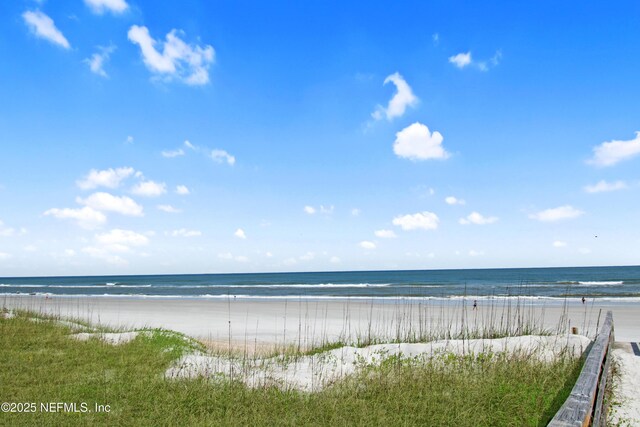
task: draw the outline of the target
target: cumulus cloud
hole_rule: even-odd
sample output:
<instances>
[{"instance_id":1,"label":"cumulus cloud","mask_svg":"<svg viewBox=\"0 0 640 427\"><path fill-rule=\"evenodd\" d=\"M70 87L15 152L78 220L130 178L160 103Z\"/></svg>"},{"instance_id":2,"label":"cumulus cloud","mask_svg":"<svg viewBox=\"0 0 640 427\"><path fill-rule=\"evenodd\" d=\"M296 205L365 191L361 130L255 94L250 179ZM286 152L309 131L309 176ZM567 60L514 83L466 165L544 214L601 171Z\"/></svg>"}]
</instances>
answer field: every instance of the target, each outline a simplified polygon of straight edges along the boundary
<instances>
[{"instance_id":1,"label":"cumulus cloud","mask_svg":"<svg viewBox=\"0 0 640 427\"><path fill-rule=\"evenodd\" d=\"M493 216L485 217L479 213L474 211L465 218L461 218L459 221L460 224L466 225L470 224L483 225L494 223L499 219Z\"/></svg>"},{"instance_id":2,"label":"cumulus cloud","mask_svg":"<svg viewBox=\"0 0 640 427\"><path fill-rule=\"evenodd\" d=\"M241 239L246 239L247 237L243 229L239 228L234 232L234 236Z\"/></svg>"},{"instance_id":3,"label":"cumulus cloud","mask_svg":"<svg viewBox=\"0 0 640 427\"><path fill-rule=\"evenodd\" d=\"M374 242L368 241L363 241L359 243L359 246L363 248L368 250L372 250L376 248L376 244Z\"/></svg>"},{"instance_id":4,"label":"cumulus cloud","mask_svg":"<svg viewBox=\"0 0 640 427\"><path fill-rule=\"evenodd\" d=\"M450 56L448 59L449 62L458 68L462 69L468 66L472 63L472 59L471 52L468 52L464 53L459 53L453 56Z\"/></svg>"},{"instance_id":5,"label":"cumulus cloud","mask_svg":"<svg viewBox=\"0 0 640 427\"><path fill-rule=\"evenodd\" d=\"M445 198L445 202L450 205L464 205L466 204L465 200L459 199L453 196L449 196Z\"/></svg>"},{"instance_id":6,"label":"cumulus cloud","mask_svg":"<svg viewBox=\"0 0 640 427\"><path fill-rule=\"evenodd\" d=\"M472 257L476 257L484 255L484 252L482 251L478 251L471 249L468 254Z\"/></svg>"},{"instance_id":7,"label":"cumulus cloud","mask_svg":"<svg viewBox=\"0 0 640 427\"><path fill-rule=\"evenodd\" d=\"M108 247L116 251L127 251L131 245L135 247L147 245L149 243L149 239L144 235L130 230L118 229L113 229L108 232L101 234L95 236L96 241L100 244Z\"/></svg>"},{"instance_id":8,"label":"cumulus cloud","mask_svg":"<svg viewBox=\"0 0 640 427\"><path fill-rule=\"evenodd\" d=\"M167 233L167 235L168 235L172 237L197 237L202 235L201 231L197 230L190 230L185 228L181 228Z\"/></svg>"},{"instance_id":9,"label":"cumulus cloud","mask_svg":"<svg viewBox=\"0 0 640 427\"><path fill-rule=\"evenodd\" d=\"M22 14L25 23L36 37L42 38L52 43L67 49L71 47L68 41L59 29L55 25L54 21L48 16L39 10L27 11Z\"/></svg>"},{"instance_id":10,"label":"cumulus cloud","mask_svg":"<svg viewBox=\"0 0 640 427\"><path fill-rule=\"evenodd\" d=\"M314 207L307 205L308 206L304 206L303 211L304 209L304 212L310 215L312 215L316 213L316 209Z\"/></svg>"},{"instance_id":11,"label":"cumulus cloud","mask_svg":"<svg viewBox=\"0 0 640 427\"><path fill-rule=\"evenodd\" d=\"M75 201L78 203L99 211L108 211L130 216L143 216L143 207L127 196L117 196L104 192L97 192L84 199L78 197Z\"/></svg>"},{"instance_id":12,"label":"cumulus cloud","mask_svg":"<svg viewBox=\"0 0 640 427\"><path fill-rule=\"evenodd\" d=\"M107 11L116 14L121 14L126 11L129 7L125 0L84 0L85 4L91 9L93 13L98 14L102 14Z\"/></svg>"},{"instance_id":13,"label":"cumulus cloud","mask_svg":"<svg viewBox=\"0 0 640 427\"><path fill-rule=\"evenodd\" d=\"M99 52L94 53L91 57L84 60L85 64L86 62L93 73L105 78L109 77L104 68L104 64L109 60L110 56L115 50L115 46L112 45L107 47L98 47Z\"/></svg>"},{"instance_id":14,"label":"cumulus cloud","mask_svg":"<svg viewBox=\"0 0 640 427\"><path fill-rule=\"evenodd\" d=\"M104 170L100 170L92 169L87 176L80 180L76 181L78 187L84 190L94 189L100 186L103 186L109 188L117 188L123 180L134 174L135 170L129 166L115 169L111 168Z\"/></svg>"},{"instance_id":15,"label":"cumulus cloud","mask_svg":"<svg viewBox=\"0 0 640 427\"><path fill-rule=\"evenodd\" d=\"M300 256L299 255L299 260L304 261L310 261L314 259L315 257L315 253L313 252L308 252L304 254Z\"/></svg>"},{"instance_id":16,"label":"cumulus cloud","mask_svg":"<svg viewBox=\"0 0 640 427\"><path fill-rule=\"evenodd\" d=\"M132 144L134 141L134 137L130 135L128 136L127 137L125 141L128 144Z\"/></svg>"},{"instance_id":17,"label":"cumulus cloud","mask_svg":"<svg viewBox=\"0 0 640 427\"><path fill-rule=\"evenodd\" d=\"M453 64L456 68L462 69L471 66L481 71L486 72L491 68L495 67L499 64L502 57L502 51L498 50L491 59L478 61L473 60L472 55L470 51L465 53L459 53L448 58L449 63Z\"/></svg>"},{"instance_id":18,"label":"cumulus cloud","mask_svg":"<svg viewBox=\"0 0 640 427\"><path fill-rule=\"evenodd\" d=\"M148 181L144 181L137 184L130 190L134 194L146 197L156 197L166 193L166 183L158 183L150 180Z\"/></svg>"},{"instance_id":19,"label":"cumulus cloud","mask_svg":"<svg viewBox=\"0 0 640 427\"><path fill-rule=\"evenodd\" d=\"M188 187L184 185L177 185L176 188L175 192L179 195L189 195L190 193L190 191Z\"/></svg>"},{"instance_id":20,"label":"cumulus cloud","mask_svg":"<svg viewBox=\"0 0 640 427\"><path fill-rule=\"evenodd\" d=\"M558 248L565 247L567 246L567 242L557 240L552 243L552 246Z\"/></svg>"},{"instance_id":21,"label":"cumulus cloud","mask_svg":"<svg viewBox=\"0 0 640 427\"><path fill-rule=\"evenodd\" d=\"M589 185L584 187L584 191L588 193L593 193L608 192L620 190L628 188L627 184L623 181L608 182L603 179L594 185Z\"/></svg>"},{"instance_id":22,"label":"cumulus cloud","mask_svg":"<svg viewBox=\"0 0 640 427\"><path fill-rule=\"evenodd\" d=\"M413 93L411 88L400 74L396 72L385 79L383 84L385 85L390 82L394 84L396 88L396 92L395 93L389 102L386 108L379 105L376 110L372 113L372 117L376 120L380 120L385 116L387 120L391 120L396 117L401 117L405 112L407 107L414 106L418 103L418 98Z\"/></svg>"},{"instance_id":23,"label":"cumulus cloud","mask_svg":"<svg viewBox=\"0 0 640 427\"><path fill-rule=\"evenodd\" d=\"M22 228L21 230L17 230L12 227L6 227L3 222L4 221L0 220L0 237L9 237L17 235L24 234L27 232L26 229Z\"/></svg>"},{"instance_id":24,"label":"cumulus cloud","mask_svg":"<svg viewBox=\"0 0 640 427\"><path fill-rule=\"evenodd\" d=\"M383 238L396 238L397 236L393 230L387 230L383 229L381 230L376 230L374 233L376 237Z\"/></svg>"},{"instance_id":25,"label":"cumulus cloud","mask_svg":"<svg viewBox=\"0 0 640 427\"><path fill-rule=\"evenodd\" d=\"M341 259L340 258L336 256L332 256L329 260L329 262L333 264L337 264L341 263Z\"/></svg>"},{"instance_id":26,"label":"cumulus cloud","mask_svg":"<svg viewBox=\"0 0 640 427\"><path fill-rule=\"evenodd\" d=\"M225 260L231 260L244 263L244 262L248 262L250 260L245 256L235 256L229 252L224 252L226 253L220 253L218 254L218 258Z\"/></svg>"},{"instance_id":27,"label":"cumulus cloud","mask_svg":"<svg viewBox=\"0 0 640 427\"><path fill-rule=\"evenodd\" d=\"M11 258L12 258L12 254L4 252L0 252L0 261L7 260Z\"/></svg>"},{"instance_id":28,"label":"cumulus cloud","mask_svg":"<svg viewBox=\"0 0 640 427\"><path fill-rule=\"evenodd\" d=\"M80 227L87 229L93 229L105 223L107 218L103 213L87 206L78 209L66 208L61 209L53 208L44 212L44 216L52 216L58 219L68 219L75 220Z\"/></svg>"},{"instance_id":29,"label":"cumulus cloud","mask_svg":"<svg viewBox=\"0 0 640 427\"><path fill-rule=\"evenodd\" d=\"M394 152L398 157L407 158L414 161L432 159L447 159L449 155L442 146L443 136L437 131L431 133L426 125L417 122L396 133L396 139L393 148Z\"/></svg>"},{"instance_id":30,"label":"cumulus cloud","mask_svg":"<svg viewBox=\"0 0 640 427\"><path fill-rule=\"evenodd\" d=\"M351 215L354 216L359 216L361 212L362 211L358 208L355 208L351 209Z\"/></svg>"},{"instance_id":31,"label":"cumulus cloud","mask_svg":"<svg viewBox=\"0 0 640 427\"><path fill-rule=\"evenodd\" d=\"M438 228L439 222L438 216L434 213L425 211L418 213L405 215L394 218L392 222L394 225L399 226L406 231L419 229L428 230L434 230Z\"/></svg>"},{"instance_id":32,"label":"cumulus cloud","mask_svg":"<svg viewBox=\"0 0 640 427\"><path fill-rule=\"evenodd\" d=\"M573 219L578 217L584 214L584 212L573 207L569 205L566 205L555 208L547 209L534 214L530 214L529 218L544 222L553 222L561 220Z\"/></svg>"},{"instance_id":33,"label":"cumulus cloud","mask_svg":"<svg viewBox=\"0 0 640 427\"><path fill-rule=\"evenodd\" d=\"M211 158L218 163L222 163L226 162L228 164L232 166L234 165L236 160L234 156L230 155L229 153L224 150L215 149L211 151Z\"/></svg>"},{"instance_id":34,"label":"cumulus cloud","mask_svg":"<svg viewBox=\"0 0 640 427\"><path fill-rule=\"evenodd\" d=\"M147 68L157 76L163 77L167 80L177 79L189 85L203 85L209 83L209 66L214 62L214 50L212 46L208 45L203 46L186 44L178 35L179 32L175 29L168 33L164 42L158 42L151 37L147 27L134 25L128 31L129 40L140 47L143 60ZM156 49L156 45L162 45L162 52Z\"/></svg>"},{"instance_id":35,"label":"cumulus cloud","mask_svg":"<svg viewBox=\"0 0 640 427\"><path fill-rule=\"evenodd\" d=\"M161 155L166 158L172 158L180 156L183 156L185 153L183 149L179 148L175 150L165 150L161 152Z\"/></svg>"},{"instance_id":36,"label":"cumulus cloud","mask_svg":"<svg viewBox=\"0 0 640 427\"><path fill-rule=\"evenodd\" d=\"M185 147L186 147L192 150L197 150L197 147L193 145L190 141L186 140L184 142Z\"/></svg>"},{"instance_id":37,"label":"cumulus cloud","mask_svg":"<svg viewBox=\"0 0 640 427\"><path fill-rule=\"evenodd\" d=\"M182 212L181 210L170 205L158 205L157 208L158 209L161 211L168 213L178 213Z\"/></svg>"},{"instance_id":38,"label":"cumulus cloud","mask_svg":"<svg viewBox=\"0 0 640 427\"><path fill-rule=\"evenodd\" d=\"M600 167L612 166L622 161L630 159L640 154L640 132L636 132L636 138L626 141L614 140L607 142L605 142L593 148L594 155L587 163Z\"/></svg>"}]
</instances>

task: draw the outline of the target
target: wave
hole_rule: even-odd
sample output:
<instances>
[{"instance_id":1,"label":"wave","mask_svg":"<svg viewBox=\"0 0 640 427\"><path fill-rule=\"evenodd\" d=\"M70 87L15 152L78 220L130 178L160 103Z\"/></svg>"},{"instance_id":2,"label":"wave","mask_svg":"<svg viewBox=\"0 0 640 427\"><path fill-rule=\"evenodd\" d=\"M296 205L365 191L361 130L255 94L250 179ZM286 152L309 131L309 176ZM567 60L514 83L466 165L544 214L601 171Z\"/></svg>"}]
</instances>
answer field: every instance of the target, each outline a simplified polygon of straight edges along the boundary
<instances>
[{"instance_id":1,"label":"wave","mask_svg":"<svg viewBox=\"0 0 640 427\"><path fill-rule=\"evenodd\" d=\"M45 285L41 285L25 284L21 285L5 284L0 284L0 287L13 287L22 288L20 287L29 288L37 288L48 287Z\"/></svg>"},{"instance_id":2,"label":"wave","mask_svg":"<svg viewBox=\"0 0 640 427\"><path fill-rule=\"evenodd\" d=\"M55 288L74 288L83 289L104 288L149 288L153 286L149 284L147 285L124 285L108 284L103 285L54 285L42 286L40 287Z\"/></svg>"},{"instance_id":3,"label":"wave","mask_svg":"<svg viewBox=\"0 0 640 427\"><path fill-rule=\"evenodd\" d=\"M43 292L36 292L32 293L0 293L0 296L43 296L53 298L119 298L142 299L174 299L178 300L217 299L227 300L232 299L257 300L326 300L347 301L351 300L372 301L430 301L471 303L475 300L481 301L526 300L542 302L563 303L568 302L581 303L581 297L522 296L450 296L446 297L438 296L335 296L311 295L307 296L295 295L271 296L241 295L212 295L208 294L187 296L183 295L158 295L136 294L100 294L96 295L76 294L62 295ZM618 303L640 302L640 296L614 297L589 297L590 301Z\"/></svg>"},{"instance_id":4,"label":"wave","mask_svg":"<svg viewBox=\"0 0 640 427\"><path fill-rule=\"evenodd\" d=\"M579 284L585 286L598 286L617 285L623 285L625 281L580 281Z\"/></svg>"}]
</instances>

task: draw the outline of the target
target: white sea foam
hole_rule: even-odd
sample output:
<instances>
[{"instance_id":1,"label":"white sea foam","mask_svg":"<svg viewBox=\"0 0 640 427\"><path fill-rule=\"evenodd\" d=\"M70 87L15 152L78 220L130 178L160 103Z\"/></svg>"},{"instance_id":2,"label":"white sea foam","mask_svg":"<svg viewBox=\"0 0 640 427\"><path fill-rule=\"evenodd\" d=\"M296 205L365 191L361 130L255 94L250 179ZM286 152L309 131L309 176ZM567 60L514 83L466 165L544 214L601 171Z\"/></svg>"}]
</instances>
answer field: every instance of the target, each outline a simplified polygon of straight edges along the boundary
<instances>
[{"instance_id":1,"label":"white sea foam","mask_svg":"<svg viewBox=\"0 0 640 427\"><path fill-rule=\"evenodd\" d=\"M622 285L625 283L622 281L581 281L577 283L583 286L599 286L618 285Z\"/></svg>"}]
</instances>

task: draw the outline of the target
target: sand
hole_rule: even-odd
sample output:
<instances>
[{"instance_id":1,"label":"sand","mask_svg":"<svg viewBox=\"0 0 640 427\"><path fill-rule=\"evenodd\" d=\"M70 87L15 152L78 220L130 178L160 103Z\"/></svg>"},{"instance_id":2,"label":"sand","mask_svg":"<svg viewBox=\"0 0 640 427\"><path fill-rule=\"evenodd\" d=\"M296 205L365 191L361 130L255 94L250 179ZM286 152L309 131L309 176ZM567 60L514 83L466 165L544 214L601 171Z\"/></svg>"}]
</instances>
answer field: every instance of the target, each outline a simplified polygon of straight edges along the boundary
<instances>
[{"instance_id":1,"label":"sand","mask_svg":"<svg viewBox=\"0 0 640 427\"><path fill-rule=\"evenodd\" d=\"M177 331L204 341L243 348L262 347L269 344L288 344L306 348L323 342L340 340L351 342L366 340L369 336L392 339L408 333L419 334L428 330L446 331L460 327L463 323L468 328L479 328L492 324L498 327L501 321L504 326L509 318L511 328L515 328L516 302L506 307L502 300L492 304L483 300L476 311L471 308L472 301L451 303L432 301L422 303L402 301L396 303L356 300L262 300L232 299L226 300L96 297L81 297L6 296L0 299L0 307L26 309L121 329L163 328ZM640 341L640 311L634 303L618 304L609 302L601 303L595 301L585 304L569 302L565 310L561 304L534 304L526 301L520 304L520 317L545 326L552 330L556 328L561 317L567 315L561 333L566 332L570 326L578 328L578 333L587 336L595 335L598 318L602 321L607 310L613 310L616 339L620 341Z\"/></svg>"},{"instance_id":2,"label":"sand","mask_svg":"<svg viewBox=\"0 0 640 427\"><path fill-rule=\"evenodd\" d=\"M640 357L635 355L631 350L629 344L625 344L613 350L614 359L618 365L620 375L616 382L614 391L615 399L609 415L609 421L611 425L620 426L635 426L640 424L640 394L638 391L638 382L640 379Z\"/></svg>"},{"instance_id":3,"label":"sand","mask_svg":"<svg viewBox=\"0 0 640 427\"><path fill-rule=\"evenodd\" d=\"M421 362L433 357L450 354L463 355L476 355L480 353L509 354L518 354L544 361L552 361L565 349L575 357L579 357L591 341L587 337L576 335L553 336L524 336L496 339L442 340L426 343L414 343L382 344L367 346L362 348L346 346L312 355L293 358L274 357L270 358L233 358L200 354L193 354L182 357L164 374L168 378L232 378L243 382L250 387L276 386L285 389L293 389L308 392L320 391L325 387L345 377L355 373L364 366L378 365L381 361L393 357Z\"/></svg>"}]
</instances>

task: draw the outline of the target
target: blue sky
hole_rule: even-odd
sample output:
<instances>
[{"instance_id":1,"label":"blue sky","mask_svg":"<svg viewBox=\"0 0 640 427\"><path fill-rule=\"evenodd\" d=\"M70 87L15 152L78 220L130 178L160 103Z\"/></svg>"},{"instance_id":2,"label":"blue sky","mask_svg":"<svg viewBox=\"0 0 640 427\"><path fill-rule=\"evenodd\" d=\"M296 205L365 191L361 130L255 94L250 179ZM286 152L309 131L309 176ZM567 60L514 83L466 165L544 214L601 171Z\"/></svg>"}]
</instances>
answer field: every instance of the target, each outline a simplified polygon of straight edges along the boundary
<instances>
[{"instance_id":1,"label":"blue sky","mask_svg":"<svg viewBox=\"0 0 640 427\"><path fill-rule=\"evenodd\" d=\"M293 271L607 265L640 264L640 86L636 83L640 62L640 5L636 2L475 2L306 2L74 0L24 0L0 4L0 276L45 275Z\"/></svg>"}]
</instances>

